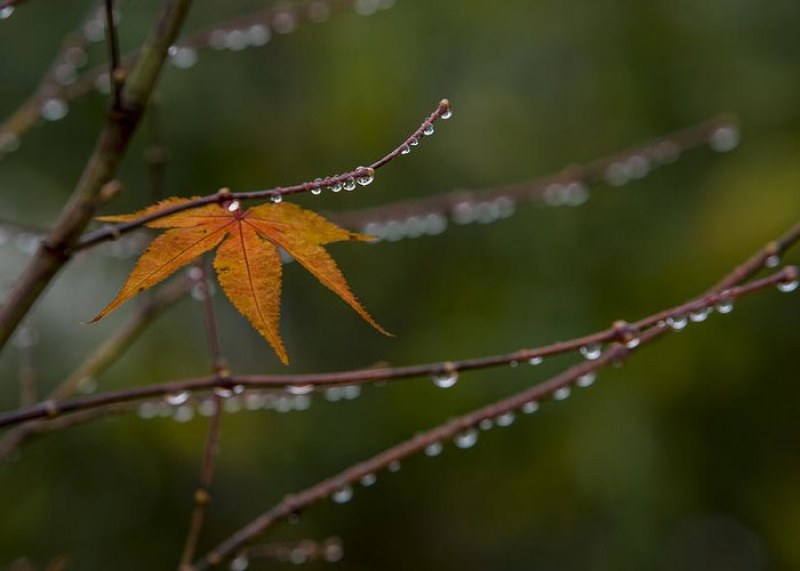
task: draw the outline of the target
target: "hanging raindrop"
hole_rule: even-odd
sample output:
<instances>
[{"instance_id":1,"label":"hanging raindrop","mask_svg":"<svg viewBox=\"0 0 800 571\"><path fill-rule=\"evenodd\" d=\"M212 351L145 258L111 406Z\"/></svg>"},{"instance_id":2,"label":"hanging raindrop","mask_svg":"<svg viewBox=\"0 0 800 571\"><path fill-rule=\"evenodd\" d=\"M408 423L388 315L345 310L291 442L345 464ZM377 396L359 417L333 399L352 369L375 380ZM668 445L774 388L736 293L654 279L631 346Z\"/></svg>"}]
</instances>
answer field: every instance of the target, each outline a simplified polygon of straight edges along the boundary
<instances>
[{"instance_id":1,"label":"hanging raindrop","mask_svg":"<svg viewBox=\"0 0 800 571\"><path fill-rule=\"evenodd\" d=\"M513 412L508 412L498 416L495 421L498 427L507 427L513 424L514 420L515 420L515 416Z\"/></svg>"},{"instance_id":2,"label":"hanging raindrop","mask_svg":"<svg viewBox=\"0 0 800 571\"><path fill-rule=\"evenodd\" d=\"M797 290L799 283L797 278L792 280L778 282L775 287L781 292L785 293L789 293Z\"/></svg>"},{"instance_id":3,"label":"hanging raindrop","mask_svg":"<svg viewBox=\"0 0 800 571\"><path fill-rule=\"evenodd\" d=\"M277 192L274 192L270 197L271 202L275 204L277 204L281 203L283 199L281 194Z\"/></svg>"},{"instance_id":4,"label":"hanging raindrop","mask_svg":"<svg viewBox=\"0 0 800 571\"><path fill-rule=\"evenodd\" d=\"M179 391L181 392L170 393L165 396L165 402L170 405L175 406L180 405L185 403L189 400L190 396L190 391Z\"/></svg>"},{"instance_id":5,"label":"hanging raindrop","mask_svg":"<svg viewBox=\"0 0 800 571\"><path fill-rule=\"evenodd\" d=\"M536 356L529 359L528 362L530 365L535 366L541 365L544 359L540 356Z\"/></svg>"},{"instance_id":6,"label":"hanging raindrop","mask_svg":"<svg viewBox=\"0 0 800 571\"><path fill-rule=\"evenodd\" d=\"M597 360L602 354L602 345L598 344L591 344L580 347L580 351L584 358L588 360Z\"/></svg>"},{"instance_id":7,"label":"hanging raindrop","mask_svg":"<svg viewBox=\"0 0 800 571\"><path fill-rule=\"evenodd\" d=\"M596 372L591 371L582 375L577 379L576 384L579 387L583 388L591 386L595 382L596 378Z\"/></svg>"},{"instance_id":8,"label":"hanging raindrop","mask_svg":"<svg viewBox=\"0 0 800 571\"><path fill-rule=\"evenodd\" d=\"M669 316L666 321L668 326L675 331L680 331L686 328L688 322L687 315L679 314L677 315Z\"/></svg>"},{"instance_id":9,"label":"hanging raindrop","mask_svg":"<svg viewBox=\"0 0 800 571\"><path fill-rule=\"evenodd\" d=\"M478 432L474 428L470 428L466 430L455 436L454 441L455 445L459 448L464 449L470 448L476 444L478 439Z\"/></svg>"},{"instance_id":10,"label":"hanging raindrop","mask_svg":"<svg viewBox=\"0 0 800 571\"><path fill-rule=\"evenodd\" d=\"M428 123L423 127L422 134L425 136L430 136L434 134L434 127L432 123Z\"/></svg>"},{"instance_id":11,"label":"hanging raindrop","mask_svg":"<svg viewBox=\"0 0 800 571\"><path fill-rule=\"evenodd\" d=\"M435 442L430 444L425 448L425 452L426 456L430 457L434 457L439 455L443 450L443 444L440 442Z\"/></svg>"},{"instance_id":12,"label":"hanging raindrop","mask_svg":"<svg viewBox=\"0 0 800 571\"><path fill-rule=\"evenodd\" d=\"M370 473L361 477L360 482L361 486L368 487L374 485L377 481L377 477L374 473Z\"/></svg>"},{"instance_id":13,"label":"hanging raindrop","mask_svg":"<svg viewBox=\"0 0 800 571\"><path fill-rule=\"evenodd\" d=\"M727 314L732 312L734 308L734 303L732 298L724 297L715 304L715 308L718 313L723 314Z\"/></svg>"},{"instance_id":14,"label":"hanging raindrop","mask_svg":"<svg viewBox=\"0 0 800 571\"><path fill-rule=\"evenodd\" d=\"M521 409L524 414L533 414L539 410L539 402L535 401L530 401L524 404Z\"/></svg>"},{"instance_id":15,"label":"hanging raindrop","mask_svg":"<svg viewBox=\"0 0 800 571\"><path fill-rule=\"evenodd\" d=\"M571 395L571 391L570 387L562 387L553 392L553 396L554 400L561 401L567 399Z\"/></svg>"},{"instance_id":16,"label":"hanging raindrop","mask_svg":"<svg viewBox=\"0 0 800 571\"><path fill-rule=\"evenodd\" d=\"M355 189L356 187L356 182L354 178L350 177L343 182L342 187L347 191L351 191Z\"/></svg>"},{"instance_id":17,"label":"hanging raindrop","mask_svg":"<svg viewBox=\"0 0 800 571\"><path fill-rule=\"evenodd\" d=\"M451 388L457 383L458 379L458 372L455 370L445 370L445 371L432 375L432 381L435 386L439 388Z\"/></svg>"},{"instance_id":18,"label":"hanging raindrop","mask_svg":"<svg viewBox=\"0 0 800 571\"><path fill-rule=\"evenodd\" d=\"M335 503L342 504L349 502L353 496L353 489L348 485L346 485L333 492L331 498Z\"/></svg>"}]
</instances>

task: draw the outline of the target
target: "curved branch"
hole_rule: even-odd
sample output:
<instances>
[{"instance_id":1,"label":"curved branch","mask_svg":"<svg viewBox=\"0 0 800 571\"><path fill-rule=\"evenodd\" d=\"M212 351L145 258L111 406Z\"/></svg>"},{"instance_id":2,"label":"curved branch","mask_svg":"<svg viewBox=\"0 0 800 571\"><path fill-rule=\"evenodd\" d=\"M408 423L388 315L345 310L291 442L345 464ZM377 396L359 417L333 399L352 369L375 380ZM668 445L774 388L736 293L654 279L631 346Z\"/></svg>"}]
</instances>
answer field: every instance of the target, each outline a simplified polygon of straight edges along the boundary
<instances>
[{"instance_id":1,"label":"curved branch","mask_svg":"<svg viewBox=\"0 0 800 571\"><path fill-rule=\"evenodd\" d=\"M78 251L108 240L115 239L154 220L211 203L221 203L232 200L245 200L268 199L279 201L285 196L306 192L313 192L328 188L339 188L348 183L356 184L356 180L363 179L360 184L370 184L375 172L404 153L404 149L416 144L424 137L433 133L433 126L439 119L448 118L451 114L450 102L443 98L439 103L435 111L426 118L416 130L394 149L367 167L358 167L345 173L321 178L284 187L277 187L256 191L232 193L227 189L174 206L159 211L128 222L111 225L87 234L79 240L72 251Z\"/></svg>"}]
</instances>

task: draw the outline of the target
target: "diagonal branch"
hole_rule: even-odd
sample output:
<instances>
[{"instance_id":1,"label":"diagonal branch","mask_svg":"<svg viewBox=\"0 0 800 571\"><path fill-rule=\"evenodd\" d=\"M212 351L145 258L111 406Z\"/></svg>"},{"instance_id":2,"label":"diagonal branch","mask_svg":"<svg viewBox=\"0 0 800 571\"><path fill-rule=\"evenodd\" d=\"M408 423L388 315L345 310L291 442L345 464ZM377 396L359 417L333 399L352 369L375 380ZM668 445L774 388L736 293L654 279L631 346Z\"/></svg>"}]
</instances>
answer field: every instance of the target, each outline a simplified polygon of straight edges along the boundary
<instances>
[{"instance_id":1,"label":"diagonal branch","mask_svg":"<svg viewBox=\"0 0 800 571\"><path fill-rule=\"evenodd\" d=\"M351 486L365 478L373 482L376 473L398 463L408 456L435 448L437 455L444 441L456 438L456 446L471 447L479 436L475 428L483 422L498 422L519 410L528 413L536 412L542 400L552 398L559 400L567 397L573 386L588 386L593 383L598 370L623 363L629 356L672 330L666 321L660 320L636 337L636 343L615 342L596 360L583 362L544 382L510 397L475 410L389 448L367 460L349 468L296 494L291 494L226 539L195 564L194 570L203 571L217 566L241 552L243 548L277 523L296 515L312 504L322 501L343 490L350 494ZM787 291L795 290L800 272L797 267L790 266L777 273L744 286L715 291L683 306L681 312L704 311L709 305L698 304L698 300L718 302L722 299L729 300L774 284L790 284L783 288ZM657 315L678 316L674 309ZM748 275L742 274L743 279L760 269L753 265ZM653 316L646 321L657 318Z\"/></svg>"},{"instance_id":2,"label":"diagonal branch","mask_svg":"<svg viewBox=\"0 0 800 571\"><path fill-rule=\"evenodd\" d=\"M19 323L70 257L69 251L104 198L103 189L114 177L158 79L169 47L175 39L191 5L191 0L170 0L167 1L126 82L122 94L122 110L111 113L69 201L51 230L0 308L0 349L4 346Z\"/></svg>"}]
</instances>

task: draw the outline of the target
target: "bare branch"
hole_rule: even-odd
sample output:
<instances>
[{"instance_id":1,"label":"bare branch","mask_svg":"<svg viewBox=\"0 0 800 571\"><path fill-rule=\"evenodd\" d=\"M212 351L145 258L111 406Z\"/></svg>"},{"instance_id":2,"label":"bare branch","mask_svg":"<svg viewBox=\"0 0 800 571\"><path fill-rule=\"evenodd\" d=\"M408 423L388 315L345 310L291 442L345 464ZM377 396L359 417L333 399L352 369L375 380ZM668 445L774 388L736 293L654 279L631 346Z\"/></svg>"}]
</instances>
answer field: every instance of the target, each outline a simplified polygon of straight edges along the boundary
<instances>
[{"instance_id":1,"label":"bare branch","mask_svg":"<svg viewBox=\"0 0 800 571\"><path fill-rule=\"evenodd\" d=\"M191 4L191 0L171 0L166 3L137 62L131 71L122 94L123 109L110 115L70 200L64 208L56 223L11 291L0 310L0 349L4 346L19 323L58 272L67 262L70 256L69 251L104 198L102 190L114 177L159 76L169 47L176 37Z\"/></svg>"},{"instance_id":2,"label":"bare branch","mask_svg":"<svg viewBox=\"0 0 800 571\"><path fill-rule=\"evenodd\" d=\"M439 103L435 111L423 121L421 125L397 147L367 167L358 167L345 173L317 179L284 187L276 187L258 191L232 193L227 189L222 189L216 193L192 200L189 202L169 207L157 212L129 222L111 225L85 235L71 251L75 252L93 246L101 242L117 238L154 220L204 205L214 203L221 203L232 200L245 200L268 199L278 202L285 196L306 192L319 193L325 188L337 192L345 186L355 188L356 184L365 185L372 183L375 172L403 154L405 149L419 142L422 138L433 133L433 125L440 119L447 119L451 114L449 100L443 99Z\"/></svg>"}]
</instances>

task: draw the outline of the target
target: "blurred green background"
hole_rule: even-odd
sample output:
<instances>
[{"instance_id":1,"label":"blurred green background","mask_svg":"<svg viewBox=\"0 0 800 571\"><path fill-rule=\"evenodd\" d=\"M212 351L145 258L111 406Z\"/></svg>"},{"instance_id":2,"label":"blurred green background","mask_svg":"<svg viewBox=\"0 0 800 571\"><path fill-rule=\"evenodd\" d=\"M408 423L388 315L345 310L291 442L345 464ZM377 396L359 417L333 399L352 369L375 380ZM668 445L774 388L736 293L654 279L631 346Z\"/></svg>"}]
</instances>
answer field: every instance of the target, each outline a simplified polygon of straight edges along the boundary
<instances>
[{"instance_id":1,"label":"blurred green background","mask_svg":"<svg viewBox=\"0 0 800 571\"><path fill-rule=\"evenodd\" d=\"M238 192L308 180L370 162L398 143L445 96L453 101L454 117L410 156L385 168L367 190L296 198L298 204L330 212L471 188L522 181L607 154L726 111L739 116L743 143L724 156L704 148L621 188L598 185L580 208L519 204L513 217L490 224L454 225L441 235L368 245L333 245L331 250L367 309L397 337L384 339L295 264L286 267L282 331L293 364L287 369L223 296L215 296L225 353L236 373L309 372L364 367L380 361L399 365L500 353L582 335L622 318L633 320L692 297L796 221L800 206L800 4L794 0L537 1L403 0L369 18L347 11L322 24L307 23L255 50L201 50L197 66L183 70L167 65L159 91L161 126L168 151L168 195L208 194L225 185ZM439 458L414 457L367 489L357 487L352 502L315 505L293 525L280 525L266 540L341 537L346 555L336 569L755 570L800 568L800 444L798 365L800 298L769 291L739 302L733 312L664 339L564 403L546 403L538 414L482 434L476 447L462 451L449 444ZM0 469L0 568L23 555L42 567L58 554L69 554L72 569L174 569L186 531L208 421L199 415L186 422L127 414L97 421L38 439ZM456 387L443 391L424 379L365 389L357 399L333 402L316 393L305 412L245 411L223 416L221 450L201 553L275 502L424 429L545 379L577 359L573 356L462 376ZM65 119L35 126L0 163L0 216L42 227L52 222L75 184L102 123L107 98L95 93L71 102ZM79 257L59 278L30 317L39 342L30 347L42 391L53 387L134 310L135 301L98 325L81 325L111 299L135 261L104 246ZM0 24L0 116L6 117L31 93L66 33L79 23L90 2L30 0ZM189 299L168 312L100 379L100 391L207 374L209 365L200 304ZM151 202L141 132L121 169L125 191L106 212L126 212ZM125 4L119 29L125 51L139 45L161 3L151 0ZM1 286L7 289L27 261L32 239L4 230L0 250ZM196 1L186 28L193 31L256 8L263 3ZM21 349L9 345L0 358L2 408L15 407ZM90 49L90 62L104 62L103 42ZM288 565L253 560L251 570Z\"/></svg>"}]
</instances>

